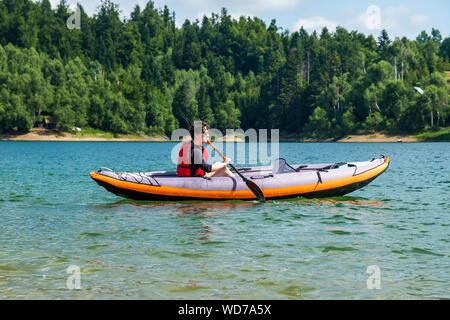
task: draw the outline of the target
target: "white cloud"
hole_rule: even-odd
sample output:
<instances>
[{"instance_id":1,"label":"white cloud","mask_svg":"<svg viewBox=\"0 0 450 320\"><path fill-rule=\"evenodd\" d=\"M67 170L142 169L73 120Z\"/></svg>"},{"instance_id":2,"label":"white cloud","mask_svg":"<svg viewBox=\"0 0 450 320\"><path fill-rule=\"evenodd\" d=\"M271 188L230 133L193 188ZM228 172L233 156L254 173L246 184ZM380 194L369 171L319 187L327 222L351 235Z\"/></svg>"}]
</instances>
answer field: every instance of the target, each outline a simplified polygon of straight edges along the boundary
<instances>
[{"instance_id":1,"label":"white cloud","mask_svg":"<svg viewBox=\"0 0 450 320\"><path fill-rule=\"evenodd\" d=\"M57 6L60 2L60 0L49 0L50 3L52 8L56 8Z\"/></svg>"},{"instance_id":2,"label":"white cloud","mask_svg":"<svg viewBox=\"0 0 450 320\"><path fill-rule=\"evenodd\" d=\"M249 15L248 13L260 14L284 11L293 9L305 0L228 0L224 1L210 0L184 0L184 6L201 10L204 12L212 12L219 13L222 7L225 7L230 12L244 13L244 15ZM161 2L162 0L156 1Z\"/></svg>"},{"instance_id":3,"label":"white cloud","mask_svg":"<svg viewBox=\"0 0 450 320\"><path fill-rule=\"evenodd\" d=\"M376 37L381 29L386 29L392 39L393 38L399 36L403 36L407 33L409 37L414 32L419 32L419 28L424 28L429 27L430 17L423 14L414 12L411 7L404 5L399 5L395 6L389 6L381 8L377 6L369 6L367 10L358 15L356 19L347 21L347 25L350 25L354 29L372 34ZM380 17L379 21L373 17L380 13ZM409 30L406 33L405 30Z\"/></svg>"},{"instance_id":4,"label":"white cloud","mask_svg":"<svg viewBox=\"0 0 450 320\"><path fill-rule=\"evenodd\" d=\"M196 18L201 22L204 15L210 17L212 12L213 13L219 14L224 6L227 10L228 14L234 19L239 20L240 16L249 17L254 17L263 15L265 13L269 13L277 11L284 11L294 7L298 4L305 0L228 0L224 1L204 0L183 0L183 6L198 12L193 14L186 11L184 12L180 10L176 12L176 24L179 28L184 23L185 19L189 19L191 21L195 21ZM169 7L175 7L170 3L174 0L164 0ZM162 4L162 0L155 0L156 6Z\"/></svg>"},{"instance_id":5,"label":"white cloud","mask_svg":"<svg viewBox=\"0 0 450 320\"><path fill-rule=\"evenodd\" d=\"M303 1L299 0L249 0L251 1L246 1L246 4L256 9L263 10L283 10L287 9L292 8L301 3Z\"/></svg>"},{"instance_id":6,"label":"white cloud","mask_svg":"<svg viewBox=\"0 0 450 320\"><path fill-rule=\"evenodd\" d=\"M256 16L252 14L241 13L237 13L231 12L230 14L233 20L234 19L239 20L241 16L245 17L246 18L248 17L253 18Z\"/></svg>"},{"instance_id":7,"label":"white cloud","mask_svg":"<svg viewBox=\"0 0 450 320\"><path fill-rule=\"evenodd\" d=\"M421 14L416 14L411 17L411 22L415 25L421 27L426 26L430 18L428 16Z\"/></svg>"},{"instance_id":8,"label":"white cloud","mask_svg":"<svg viewBox=\"0 0 450 320\"><path fill-rule=\"evenodd\" d=\"M381 28L382 22L382 18L381 11L380 7L373 5L372 5L367 8L365 12L361 13L358 17L358 24L362 27L366 28L369 30L380 30Z\"/></svg>"},{"instance_id":9,"label":"white cloud","mask_svg":"<svg viewBox=\"0 0 450 320\"><path fill-rule=\"evenodd\" d=\"M297 31L303 26L304 30L311 31L315 30L319 32L325 27L330 31L334 31L338 25L336 22L327 19L323 17L317 16L309 18L306 19L302 18L297 21L294 26L292 31Z\"/></svg>"},{"instance_id":10,"label":"white cloud","mask_svg":"<svg viewBox=\"0 0 450 320\"><path fill-rule=\"evenodd\" d=\"M382 10L382 29L397 30L404 25L406 17L410 16L412 10L408 6L402 5L397 6L389 6Z\"/></svg>"},{"instance_id":11,"label":"white cloud","mask_svg":"<svg viewBox=\"0 0 450 320\"><path fill-rule=\"evenodd\" d=\"M388 15L393 16L397 16L406 15L411 13L411 9L409 6L403 5L400 5L396 6L388 6L384 11L385 14Z\"/></svg>"},{"instance_id":12,"label":"white cloud","mask_svg":"<svg viewBox=\"0 0 450 320\"><path fill-rule=\"evenodd\" d=\"M406 27L410 27L410 18L412 14L412 11L410 7L404 5L392 6L381 8L379 6L371 5L365 11L358 15L356 21L353 20L352 27L362 31L367 31L370 33L378 33L379 30L384 29L388 30L388 32L397 33Z\"/></svg>"}]
</instances>

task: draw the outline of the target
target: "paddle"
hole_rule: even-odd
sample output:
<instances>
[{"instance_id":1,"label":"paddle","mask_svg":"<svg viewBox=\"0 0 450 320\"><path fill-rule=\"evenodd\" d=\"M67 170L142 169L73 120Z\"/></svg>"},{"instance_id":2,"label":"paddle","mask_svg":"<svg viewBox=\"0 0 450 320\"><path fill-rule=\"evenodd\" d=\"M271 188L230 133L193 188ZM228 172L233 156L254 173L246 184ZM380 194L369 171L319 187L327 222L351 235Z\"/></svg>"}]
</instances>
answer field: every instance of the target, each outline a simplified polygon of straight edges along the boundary
<instances>
[{"instance_id":1,"label":"paddle","mask_svg":"<svg viewBox=\"0 0 450 320\"><path fill-rule=\"evenodd\" d=\"M255 195L259 201L263 202L267 201L266 200L262 191L254 182L248 179L244 176L230 163L229 162L230 167L241 177L248 187ZM220 153L214 145L209 141L207 143L222 157L224 161L226 161L226 157L221 153Z\"/></svg>"}]
</instances>

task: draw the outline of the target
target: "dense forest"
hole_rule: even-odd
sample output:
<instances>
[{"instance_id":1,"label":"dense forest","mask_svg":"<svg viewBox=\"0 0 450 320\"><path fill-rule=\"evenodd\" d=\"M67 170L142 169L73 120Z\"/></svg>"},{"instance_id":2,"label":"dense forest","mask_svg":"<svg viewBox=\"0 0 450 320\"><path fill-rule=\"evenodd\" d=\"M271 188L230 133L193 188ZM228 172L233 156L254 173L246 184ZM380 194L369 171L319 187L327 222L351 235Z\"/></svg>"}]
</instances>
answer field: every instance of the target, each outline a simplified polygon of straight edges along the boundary
<instances>
[{"instance_id":1,"label":"dense forest","mask_svg":"<svg viewBox=\"0 0 450 320\"><path fill-rule=\"evenodd\" d=\"M275 19L268 25L258 18L242 17L238 20L232 19L225 9L199 21L185 21L181 28L175 26L175 14L166 7L157 9L150 0L144 9L136 6L129 18L121 19L119 6L108 0L101 2L95 15L90 18L81 7L81 29L69 29L65 23L71 14L64 0L53 10L49 1L1 0L0 5L0 132L26 132L45 116L51 117L58 129L69 130L74 127L91 128L118 133L168 134L177 127L186 127L188 121L200 118L217 128L279 128L283 133L317 136L337 136L354 132L384 130L395 132L415 132L431 127L448 126L450 115L448 100L449 87L444 72L450 65L450 37L443 38L439 30L432 29L431 34L422 31L415 40L404 38L391 39L384 29L377 38L339 27L309 34L303 28L292 32L277 27Z\"/></svg>"}]
</instances>

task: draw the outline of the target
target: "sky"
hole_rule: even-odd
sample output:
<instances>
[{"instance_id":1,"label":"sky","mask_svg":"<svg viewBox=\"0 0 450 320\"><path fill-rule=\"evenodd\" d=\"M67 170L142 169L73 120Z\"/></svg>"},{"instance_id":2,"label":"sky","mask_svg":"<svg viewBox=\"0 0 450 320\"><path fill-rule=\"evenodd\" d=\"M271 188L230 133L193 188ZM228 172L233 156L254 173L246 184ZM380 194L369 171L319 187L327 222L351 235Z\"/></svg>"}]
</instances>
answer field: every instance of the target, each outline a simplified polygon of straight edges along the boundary
<instances>
[{"instance_id":1,"label":"sky","mask_svg":"<svg viewBox=\"0 0 450 320\"><path fill-rule=\"evenodd\" d=\"M325 25L330 31L335 30L336 26L341 26L349 30L355 30L377 37L382 29L386 29L392 39L405 36L414 40L421 31L425 30L430 34L432 27L440 30L443 37L450 37L450 0L389 0L378 1L372 0L349 0L345 1L317 0L154 0L155 7L162 8L167 5L170 11L175 11L177 26L181 26L186 19L193 20L197 19L201 20L204 15L210 16L212 12L220 13L222 7L227 8L229 14L234 18L238 18L242 15L260 18L268 24L275 18L278 27L291 32L297 31L302 25L309 33L316 29L319 33ZM111 0L119 5L123 19L129 17L131 12L138 3L141 8L146 6L147 0ZM96 13L101 0L68 0L67 3L74 5L79 2L90 16ZM50 0L54 7L60 0Z\"/></svg>"}]
</instances>

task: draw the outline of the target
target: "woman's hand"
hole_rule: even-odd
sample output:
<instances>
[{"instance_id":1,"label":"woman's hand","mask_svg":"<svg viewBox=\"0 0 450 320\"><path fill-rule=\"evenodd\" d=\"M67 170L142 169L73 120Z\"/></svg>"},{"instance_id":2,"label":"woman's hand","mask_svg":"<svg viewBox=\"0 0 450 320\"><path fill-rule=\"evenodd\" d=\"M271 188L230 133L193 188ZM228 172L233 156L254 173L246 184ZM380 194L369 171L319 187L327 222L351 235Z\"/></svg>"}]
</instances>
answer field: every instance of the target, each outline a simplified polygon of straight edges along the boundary
<instances>
[{"instance_id":1,"label":"woman's hand","mask_svg":"<svg viewBox=\"0 0 450 320\"><path fill-rule=\"evenodd\" d=\"M227 157L225 157L224 161L225 165L227 165L232 161Z\"/></svg>"}]
</instances>

